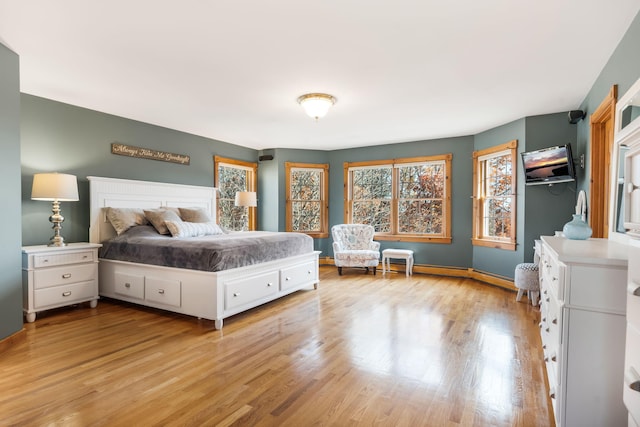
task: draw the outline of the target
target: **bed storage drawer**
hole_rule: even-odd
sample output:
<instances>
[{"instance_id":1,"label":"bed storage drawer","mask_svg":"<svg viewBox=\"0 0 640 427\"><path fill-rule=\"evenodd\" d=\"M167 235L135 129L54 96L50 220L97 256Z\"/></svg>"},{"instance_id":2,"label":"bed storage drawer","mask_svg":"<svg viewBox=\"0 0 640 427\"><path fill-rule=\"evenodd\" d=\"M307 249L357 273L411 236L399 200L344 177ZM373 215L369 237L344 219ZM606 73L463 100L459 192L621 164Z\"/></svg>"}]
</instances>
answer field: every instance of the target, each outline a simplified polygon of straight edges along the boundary
<instances>
[{"instance_id":1,"label":"bed storage drawer","mask_svg":"<svg viewBox=\"0 0 640 427\"><path fill-rule=\"evenodd\" d=\"M169 280L152 277L145 277L145 300L170 306L181 307L181 282L177 280Z\"/></svg>"},{"instance_id":2,"label":"bed storage drawer","mask_svg":"<svg viewBox=\"0 0 640 427\"><path fill-rule=\"evenodd\" d=\"M115 293L129 298L133 298L143 300L144 298L144 276L119 273L115 273L115 285L114 283Z\"/></svg>"},{"instance_id":3,"label":"bed storage drawer","mask_svg":"<svg viewBox=\"0 0 640 427\"><path fill-rule=\"evenodd\" d=\"M304 283L311 282L316 276L316 264L312 262L306 263L291 267L285 268L280 270L280 287L282 291L296 287Z\"/></svg>"},{"instance_id":4,"label":"bed storage drawer","mask_svg":"<svg viewBox=\"0 0 640 427\"><path fill-rule=\"evenodd\" d=\"M254 301L274 296L278 293L278 271L273 271L264 274L236 280L232 280L225 283L225 308L228 310L250 303Z\"/></svg>"}]
</instances>

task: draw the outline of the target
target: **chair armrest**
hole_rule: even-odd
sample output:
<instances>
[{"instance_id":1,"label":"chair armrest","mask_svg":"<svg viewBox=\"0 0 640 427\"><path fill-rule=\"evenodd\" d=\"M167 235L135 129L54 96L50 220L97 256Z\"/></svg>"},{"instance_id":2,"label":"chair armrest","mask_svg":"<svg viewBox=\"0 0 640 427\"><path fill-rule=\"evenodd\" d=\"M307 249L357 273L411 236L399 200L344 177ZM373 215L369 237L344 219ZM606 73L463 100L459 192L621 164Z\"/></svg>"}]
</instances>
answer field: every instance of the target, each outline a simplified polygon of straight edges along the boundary
<instances>
[{"instance_id":1,"label":"chair armrest","mask_svg":"<svg viewBox=\"0 0 640 427\"><path fill-rule=\"evenodd\" d=\"M379 250L380 248L380 243L376 241L372 241L370 244L370 250Z\"/></svg>"},{"instance_id":2,"label":"chair armrest","mask_svg":"<svg viewBox=\"0 0 640 427\"><path fill-rule=\"evenodd\" d=\"M337 242L334 241L333 244L333 249L334 253L338 252L342 252L343 251L341 245Z\"/></svg>"}]
</instances>

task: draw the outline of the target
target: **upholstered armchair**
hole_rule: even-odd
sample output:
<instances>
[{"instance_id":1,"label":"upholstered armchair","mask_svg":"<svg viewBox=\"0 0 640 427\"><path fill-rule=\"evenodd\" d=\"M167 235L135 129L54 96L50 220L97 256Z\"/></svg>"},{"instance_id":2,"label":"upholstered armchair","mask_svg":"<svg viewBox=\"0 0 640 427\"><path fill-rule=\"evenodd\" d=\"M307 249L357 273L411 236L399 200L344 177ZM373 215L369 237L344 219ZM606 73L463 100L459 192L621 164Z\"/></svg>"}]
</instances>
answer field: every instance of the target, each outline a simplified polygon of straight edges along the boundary
<instances>
[{"instance_id":1,"label":"upholstered armchair","mask_svg":"<svg viewBox=\"0 0 640 427\"><path fill-rule=\"evenodd\" d=\"M370 225L360 224L340 224L332 226L333 248L335 265L337 266L339 275L342 275L342 267L363 267L366 269L365 274L369 272L369 267L373 267L373 273L375 276L380 256L380 243L373 241L374 233L374 227Z\"/></svg>"}]
</instances>

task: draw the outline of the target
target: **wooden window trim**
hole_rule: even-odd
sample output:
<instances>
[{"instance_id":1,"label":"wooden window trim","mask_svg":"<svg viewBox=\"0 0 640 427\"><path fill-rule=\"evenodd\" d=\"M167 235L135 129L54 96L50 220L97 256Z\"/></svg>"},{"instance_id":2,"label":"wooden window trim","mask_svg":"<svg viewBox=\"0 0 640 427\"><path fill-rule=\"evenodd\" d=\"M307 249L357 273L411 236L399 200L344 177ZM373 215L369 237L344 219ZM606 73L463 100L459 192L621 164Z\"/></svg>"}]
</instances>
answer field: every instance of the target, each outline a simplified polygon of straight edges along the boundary
<instances>
[{"instance_id":1,"label":"wooden window trim","mask_svg":"<svg viewBox=\"0 0 640 427\"><path fill-rule=\"evenodd\" d=\"M257 192L257 174L258 164L255 162L250 162L215 155L213 158L214 164L214 187L219 188L218 164L226 164L232 166L237 166L246 168L252 170L252 176L248 183L247 191L252 191ZM252 207L248 209L248 226L249 230L257 230L257 207ZM219 192L215 192L217 200L220 196ZM219 221L218 215L216 215L217 221Z\"/></svg>"},{"instance_id":2,"label":"wooden window trim","mask_svg":"<svg viewBox=\"0 0 640 427\"><path fill-rule=\"evenodd\" d=\"M358 162L344 162L343 189L344 193L344 222L349 223L351 219L351 210L349 168L372 166L392 166L394 175L393 180L391 211L392 221L395 223L397 219L397 170L395 166L410 163L414 163L444 161L445 165L445 187L444 206L445 212L443 216L443 236L382 233L376 233L375 239L381 241L414 242L448 244L452 243L451 228L451 175L452 153L447 154L394 159L364 161ZM392 230L396 228L392 223Z\"/></svg>"},{"instance_id":3,"label":"wooden window trim","mask_svg":"<svg viewBox=\"0 0 640 427\"><path fill-rule=\"evenodd\" d=\"M517 195L516 191L517 187L517 140L512 140L504 144L473 152L473 208L472 243L475 246L492 247L492 248L515 251L517 244L516 235L517 237L517 217L516 213L517 209ZM501 239L496 239L486 238L481 236L482 232L483 212L482 213L480 196L482 184L480 177L479 159L485 156L498 153L509 150L512 162L511 175L512 201L511 222L511 235L508 241Z\"/></svg>"},{"instance_id":4,"label":"wooden window trim","mask_svg":"<svg viewBox=\"0 0 640 427\"><path fill-rule=\"evenodd\" d=\"M328 205L329 164L323 164L302 163L290 162L285 162L285 177L286 175L285 188L286 196L285 200L286 214L286 231L292 231L292 220L293 216L292 212L291 191L291 170L297 168L316 169L324 171L321 185L321 216L320 220L321 232L303 232L314 238L329 238L328 225L328 215L329 217Z\"/></svg>"}]
</instances>

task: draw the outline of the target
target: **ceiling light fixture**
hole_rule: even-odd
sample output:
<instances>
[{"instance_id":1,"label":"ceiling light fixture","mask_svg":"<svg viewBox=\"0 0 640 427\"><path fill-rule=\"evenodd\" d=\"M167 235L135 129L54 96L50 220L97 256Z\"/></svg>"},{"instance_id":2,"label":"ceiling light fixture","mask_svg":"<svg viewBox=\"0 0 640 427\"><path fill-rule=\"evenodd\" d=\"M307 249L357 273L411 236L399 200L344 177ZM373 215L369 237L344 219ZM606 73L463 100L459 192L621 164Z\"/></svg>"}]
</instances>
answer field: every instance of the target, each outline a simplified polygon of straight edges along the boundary
<instances>
[{"instance_id":1,"label":"ceiling light fixture","mask_svg":"<svg viewBox=\"0 0 640 427\"><path fill-rule=\"evenodd\" d=\"M331 106L335 104L337 100L334 96L322 93L309 93L301 96L296 100L298 102L309 116L317 120L326 115Z\"/></svg>"}]
</instances>

